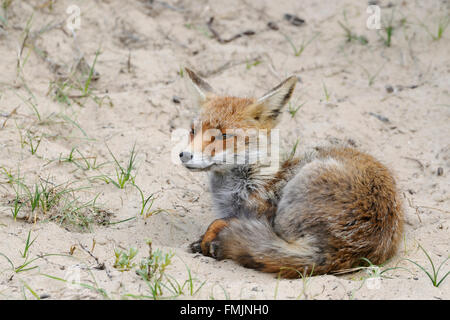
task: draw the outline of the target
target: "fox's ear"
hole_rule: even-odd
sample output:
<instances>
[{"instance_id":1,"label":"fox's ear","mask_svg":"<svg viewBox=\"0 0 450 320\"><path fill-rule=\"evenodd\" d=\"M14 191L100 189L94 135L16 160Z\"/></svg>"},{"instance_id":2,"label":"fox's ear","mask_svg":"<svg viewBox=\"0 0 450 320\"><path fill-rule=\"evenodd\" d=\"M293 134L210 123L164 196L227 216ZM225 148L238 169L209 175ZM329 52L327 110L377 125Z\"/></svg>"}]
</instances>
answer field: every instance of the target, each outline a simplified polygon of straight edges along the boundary
<instances>
[{"instance_id":1,"label":"fox's ear","mask_svg":"<svg viewBox=\"0 0 450 320\"><path fill-rule=\"evenodd\" d=\"M212 95L213 94L213 90L211 86L204 80L201 78L190 69L186 67L185 68L184 68L188 77L188 81L195 97L197 103L198 102L200 106L206 99L208 95Z\"/></svg>"},{"instance_id":2,"label":"fox's ear","mask_svg":"<svg viewBox=\"0 0 450 320\"><path fill-rule=\"evenodd\" d=\"M285 80L261 97L255 103L250 106L248 111L251 113L251 116L260 121L265 121L267 120L276 121L282 109L287 103L291 97L297 82L297 77L291 76Z\"/></svg>"}]
</instances>

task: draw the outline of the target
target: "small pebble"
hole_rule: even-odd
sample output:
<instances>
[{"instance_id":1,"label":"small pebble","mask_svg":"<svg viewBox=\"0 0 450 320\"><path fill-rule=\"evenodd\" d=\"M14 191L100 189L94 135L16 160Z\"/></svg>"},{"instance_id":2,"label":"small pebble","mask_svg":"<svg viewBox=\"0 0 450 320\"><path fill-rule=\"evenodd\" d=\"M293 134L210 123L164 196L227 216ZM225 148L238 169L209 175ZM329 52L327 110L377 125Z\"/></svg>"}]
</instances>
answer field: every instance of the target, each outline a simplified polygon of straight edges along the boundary
<instances>
[{"instance_id":1,"label":"small pebble","mask_svg":"<svg viewBox=\"0 0 450 320\"><path fill-rule=\"evenodd\" d=\"M181 102L179 97L177 96L173 96L172 99L173 102L177 104L179 104Z\"/></svg>"},{"instance_id":2,"label":"small pebble","mask_svg":"<svg viewBox=\"0 0 450 320\"><path fill-rule=\"evenodd\" d=\"M369 115L371 115L375 117L379 120L386 123L390 121L389 120L387 117L377 114L370 112L369 111Z\"/></svg>"},{"instance_id":3,"label":"small pebble","mask_svg":"<svg viewBox=\"0 0 450 320\"><path fill-rule=\"evenodd\" d=\"M280 29L279 28L278 25L274 22L270 21L272 22L268 22L267 26L271 29L276 31Z\"/></svg>"},{"instance_id":4,"label":"small pebble","mask_svg":"<svg viewBox=\"0 0 450 320\"><path fill-rule=\"evenodd\" d=\"M440 176L444 175L443 174L443 168L442 167L438 167L437 171L437 175Z\"/></svg>"},{"instance_id":5,"label":"small pebble","mask_svg":"<svg viewBox=\"0 0 450 320\"><path fill-rule=\"evenodd\" d=\"M394 88L390 85L386 85L386 87L385 88L388 93L392 93L394 90Z\"/></svg>"},{"instance_id":6,"label":"small pebble","mask_svg":"<svg viewBox=\"0 0 450 320\"><path fill-rule=\"evenodd\" d=\"M284 19L291 23L292 25L296 26L300 26L304 24L305 22L305 20L294 15L289 14L285 14L284 17Z\"/></svg>"}]
</instances>

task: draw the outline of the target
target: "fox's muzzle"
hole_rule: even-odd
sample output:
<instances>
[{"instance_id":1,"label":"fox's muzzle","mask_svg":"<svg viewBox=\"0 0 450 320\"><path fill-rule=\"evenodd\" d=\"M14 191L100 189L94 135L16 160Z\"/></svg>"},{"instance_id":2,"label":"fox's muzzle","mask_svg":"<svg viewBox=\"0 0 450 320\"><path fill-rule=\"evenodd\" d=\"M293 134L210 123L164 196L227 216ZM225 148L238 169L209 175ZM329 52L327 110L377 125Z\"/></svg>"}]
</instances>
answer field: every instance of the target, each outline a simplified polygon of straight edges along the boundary
<instances>
[{"instance_id":1,"label":"fox's muzzle","mask_svg":"<svg viewBox=\"0 0 450 320\"><path fill-rule=\"evenodd\" d=\"M201 158L195 157L192 153L184 151L186 152L180 152L179 156L182 163L185 167L191 170L204 170L208 169L215 164L211 161L208 161L202 157Z\"/></svg>"}]
</instances>

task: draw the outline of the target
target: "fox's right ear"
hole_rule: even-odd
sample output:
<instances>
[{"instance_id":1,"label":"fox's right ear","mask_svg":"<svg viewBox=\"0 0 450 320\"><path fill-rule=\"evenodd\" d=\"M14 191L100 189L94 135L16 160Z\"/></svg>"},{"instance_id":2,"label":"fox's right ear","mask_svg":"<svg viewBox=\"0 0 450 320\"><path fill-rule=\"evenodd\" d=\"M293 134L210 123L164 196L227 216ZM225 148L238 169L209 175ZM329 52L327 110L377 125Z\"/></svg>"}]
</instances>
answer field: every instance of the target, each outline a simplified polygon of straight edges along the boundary
<instances>
[{"instance_id":1,"label":"fox's right ear","mask_svg":"<svg viewBox=\"0 0 450 320\"><path fill-rule=\"evenodd\" d=\"M211 86L204 80L201 78L190 69L186 67L185 66L186 75L187 73L189 79L188 81L190 85L189 85L193 92L194 97L195 95L196 102L200 105L206 100L208 96L213 94L213 90Z\"/></svg>"},{"instance_id":2,"label":"fox's right ear","mask_svg":"<svg viewBox=\"0 0 450 320\"><path fill-rule=\"evenodd\" d=\"M296 76L291 76L282 82L277 86L271 90L253 104L247 107L247 113L253 118L261 123L265 123L265 125L273 127L279 120L279 116L283 107L287 104L293 93L296 84L298 80Z\"/></svg>"}]
</instances>

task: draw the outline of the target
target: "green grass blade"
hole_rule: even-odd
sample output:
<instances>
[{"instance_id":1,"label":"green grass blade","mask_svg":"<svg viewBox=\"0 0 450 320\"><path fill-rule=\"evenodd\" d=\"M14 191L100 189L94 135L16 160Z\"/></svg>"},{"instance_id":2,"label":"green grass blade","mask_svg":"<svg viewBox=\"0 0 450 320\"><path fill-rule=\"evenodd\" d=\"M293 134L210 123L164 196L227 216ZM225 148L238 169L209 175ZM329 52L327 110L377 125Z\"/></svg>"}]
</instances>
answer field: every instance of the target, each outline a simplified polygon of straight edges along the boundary
<instances>
[{"instance_id":1,"label":"green grass blade","mask_svg":"<svg viewBox=\"0 0 450 320\"><path fill-rule=\"evenodd\" d=\"M414 264L418 267L429 277L433 284L434 286L435 282L435 281L428 271L423 267L414 261L411 260L407 258L404 260L406 260Z\"/></svg>"},{"instance_id":2,"label":"green grass blade","mask_svg":"<svg viewBox=\"0 0 450 320\"><path fill-rule=\"evenodd\" d=\"M90 84L92 80L92 77L94 72L94 68L96 64L98 57L100 53L100 50L97 50L93 63L89 71L88 79L86 80L84 90L84 94L87 95Z\"/></svg>"},{"instance_id":3,"label":"green grass blade","mask_svg":"<svg viewBox=\"0 0 450 320\"><path fill-rule=\"evenodd\" d=\"M13 263L5 254L1 253L0 254L2 256L8 261L14 271L15 268Z\"/></svg>"},{"instance_id":4,"label":"green grass blade","mask_svg":"<svg viewBox=\"0 0 450 320\"><path fill-rule=\"evenodd\" d=\"M450 271L446 273L444 277L443 275L443 277L436 285L436 287L440 287L439 286L445 279L450 273Z\"/></svg>"},{"instance_id":5,"label":"green grass blade","mask_svg":"<svg viewBox=\"0 0 450 320\"><path fill-rule=\"evenodd\" d=\"M434 279L436 280L437 275L434 264L431 258L422 246L419 243L419 248L424 252L430 263L432 267Z\"/></svg>"},{"instance_id":6,"label":"green grass blade","mask_svg":"<svg viewBox=\"0 0 450 320\"><path fill-rule=\"evenodd\" d=\"M33 290L32 289L29 285L24 282L23 283L24 285L37 300L40 300L40 296Z\"/></svg>"}]
</instances>

